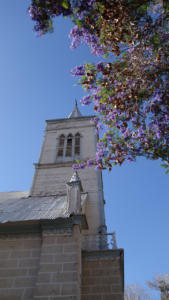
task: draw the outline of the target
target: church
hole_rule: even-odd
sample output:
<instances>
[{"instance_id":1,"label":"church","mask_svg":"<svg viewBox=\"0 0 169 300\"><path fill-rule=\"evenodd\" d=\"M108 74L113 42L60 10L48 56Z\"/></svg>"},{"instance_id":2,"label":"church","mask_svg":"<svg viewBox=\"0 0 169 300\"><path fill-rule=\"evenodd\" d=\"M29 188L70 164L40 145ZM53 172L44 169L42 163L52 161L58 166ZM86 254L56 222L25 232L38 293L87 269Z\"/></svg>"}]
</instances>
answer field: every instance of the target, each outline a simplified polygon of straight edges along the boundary
<instances>
[{"instance_id":1,"label":"church","mask_svg":"<svg viewBox=\"0 0 169 300\"><path fill-rule=\"evenodd\" d=\"M35 164L35 171L31 188L29 192L0 192L0 300L124 300L124 250L117 247L115 233L107 234L104 209L105 204L103 191L102 172L94 167L73 171L72 164L77 160L91 160L95 158L97 138L95 126L91 121L92 116L82 116L76 104L70 115L66 118L61 119L47 120L44 139L38 163Z\"/></svg>"}]
</instances>

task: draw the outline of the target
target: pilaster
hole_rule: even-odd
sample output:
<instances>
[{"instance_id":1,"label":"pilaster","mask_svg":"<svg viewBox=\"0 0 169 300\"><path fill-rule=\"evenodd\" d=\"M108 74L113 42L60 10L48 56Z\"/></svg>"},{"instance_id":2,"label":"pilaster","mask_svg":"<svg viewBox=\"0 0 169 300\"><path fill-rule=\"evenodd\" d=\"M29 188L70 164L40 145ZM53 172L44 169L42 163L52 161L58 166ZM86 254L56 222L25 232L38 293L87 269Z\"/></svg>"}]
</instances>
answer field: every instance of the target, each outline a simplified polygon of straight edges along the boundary
<instances>
[{"instance_id":1,"label":"pilaster","mask_svg":"<svg viewBox=\"0 0 169 300\"><path fill-rule=\"evenodd\" d=\"M66 300L70 299L75 300L80 300L81 298L80 290L81 284L81 230L79 224L64 227L64 223L63 226L59 228L46 228L48 227L43 228L42 239L42 245L41 252L39 269L35 291L34 300L42 300L47 299L54 300L61 299Z\"/></svg>"},{"instance_id":2,"label":"pilaster","mask_svg":"<svg viewBox=\"0 0 169 300\"><path fill-rule=\"evenodd\" d=\"M112 250L86 251L83 251L82 258L82 300L124 300L124 264L123 249L114 249Z\"/></svg>"}]
</instances>

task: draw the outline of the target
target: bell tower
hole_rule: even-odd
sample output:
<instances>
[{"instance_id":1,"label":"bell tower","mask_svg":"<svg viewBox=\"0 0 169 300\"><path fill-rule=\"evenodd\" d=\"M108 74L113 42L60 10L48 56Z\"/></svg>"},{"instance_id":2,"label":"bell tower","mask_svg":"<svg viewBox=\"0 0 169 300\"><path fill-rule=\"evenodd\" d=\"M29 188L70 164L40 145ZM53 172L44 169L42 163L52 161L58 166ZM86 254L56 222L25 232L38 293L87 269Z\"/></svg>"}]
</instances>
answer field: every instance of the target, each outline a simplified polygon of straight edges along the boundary
<instances>
[{"instance_id":1,"label":"bell tower","mask_svg":"<svg viewBox=\"0 0 169 300\"><path fill-rule=\"evenodd\" d=\"M21 192L0 193L0 246L3 250L0 254L0 273L1 281L5 280L5 284L0 285L0 299L43 300L47 299L78 300L111 300L124 300L124 266L123 249L117 248L115 233L107 233L105 224L102 176L101 170L96 170L94 166L76 171L72 170L72 165L78 160L84 161L95 158L97 137L94 123L90 123L92 116L82 116L76 104L68 118L62 119L48 120L43 143L39 160L35 165L35 172L30 194Z\"/></svg>"},{"instance_id":2,"label":"bell tower","mask_svg":"<svg viewBox=\"0 0 169 300\"><path fill-rule=\"evenodd\" d=\"M67 118L62 119L46 120L46 127L44 139L40 155L39 162L35 164L35 173L32 185L30 196L44 196L63 195L67 193L66 188L66 184L70 179L74 171L72 169L72 164L76 162L76 160L87 160L95 158L97 137L96 133L95 126L91 121L92 116L82 116L76 102L74 109ZM96 170L94 166L93 167L80 170L78 172L84 192L88 193L86 208L86 216L89 228L89 232L95 234L107 231L106 230L105 221L103 187L101 170Z\"/></svg>"}]
</instances>

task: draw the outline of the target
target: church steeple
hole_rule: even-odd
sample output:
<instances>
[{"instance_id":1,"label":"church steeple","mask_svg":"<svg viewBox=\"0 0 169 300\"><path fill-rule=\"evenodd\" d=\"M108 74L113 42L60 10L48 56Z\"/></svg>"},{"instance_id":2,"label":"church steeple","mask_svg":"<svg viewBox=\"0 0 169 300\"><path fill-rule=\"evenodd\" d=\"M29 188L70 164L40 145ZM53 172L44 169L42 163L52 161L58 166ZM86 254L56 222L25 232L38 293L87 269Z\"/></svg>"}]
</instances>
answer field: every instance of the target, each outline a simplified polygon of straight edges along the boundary
<instances>
[{"instance_id":1,"label":"church steeple","mask_svg":"<svg viewBox=\"0 0 169 300\"><path fill-rule=\"evenodd\" d=\"M72 193L78 191L83 195L81 188L80 178L84 191L88 193L88 200L86 204L86 209L85 213L89 229L92 234L97 234L101 232L105 232L104 200L101 170L95 170L94 165L90 168L80 169L77 175L76 171L72 177L72 166L77 160L86 161L89 159L94 160L96 153L96 145L97 137L94 123L91 123L91 116L82 116L75 102L75 106L68 118L61 119L47 120L47 125L39 161L35 166L35 174L30 195L35 197L65 195L67 194L66 183Z\"/></svg>"},{"instance_id":2,"label":"church steeple","mask_svg":"<svg viewBox=\"0 0 169 300\"><path fill-rule=\"evenodd\" d=\"M73 110L69 115L68 118L72 118L81 117L82 115L79 109L77 104L77 100L75 100L75 106Z\"/></svg>"}]
</instances>

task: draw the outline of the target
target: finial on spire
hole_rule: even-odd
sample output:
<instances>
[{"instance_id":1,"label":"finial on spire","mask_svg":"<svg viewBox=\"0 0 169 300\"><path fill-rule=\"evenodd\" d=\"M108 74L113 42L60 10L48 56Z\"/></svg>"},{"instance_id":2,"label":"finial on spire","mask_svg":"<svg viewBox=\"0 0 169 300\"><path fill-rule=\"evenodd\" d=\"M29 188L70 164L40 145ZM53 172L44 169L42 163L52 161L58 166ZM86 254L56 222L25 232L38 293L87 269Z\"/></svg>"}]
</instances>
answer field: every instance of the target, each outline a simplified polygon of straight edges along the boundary
<instances>
[{"instance_id":1,"label":"finial on spire","mask_svg":"<svg viewBox=\"0 0 169 300\"><path fill-rule=\"evenodd\" d=\"M77 172L78 171L75 171L72 176L69 182L67 182L67 186L79 186L81 191L83 191L83 189L80 178Z\"/></svg>"},{"instance_id":2,"label":"finial on spire","mask_svg":"<svg viewBox=\"0 0 169 300\"><path fill-rule=\"evenodd\" d=\"M78 175L77 171L75 171L72 176L70 180L70 182L75 182L80 181L79 175Z\"/></svg>"},{"instance_id":3,"label":"finial on spire","mask_svg":"<svg viewBox=\"0 0 169 300\"><path fill-rule=\"evenodd\" d=\"M69 115L68 118L72 118L81 117L82 115L79 109L77 104L77 100L75 98L75 106L73 110Z\"/></svg>"}]
</instances>

